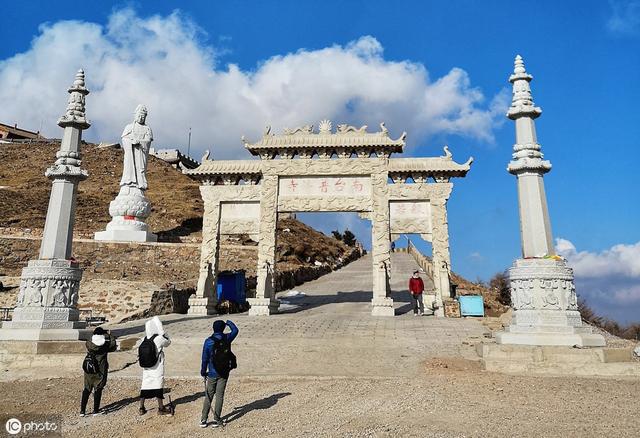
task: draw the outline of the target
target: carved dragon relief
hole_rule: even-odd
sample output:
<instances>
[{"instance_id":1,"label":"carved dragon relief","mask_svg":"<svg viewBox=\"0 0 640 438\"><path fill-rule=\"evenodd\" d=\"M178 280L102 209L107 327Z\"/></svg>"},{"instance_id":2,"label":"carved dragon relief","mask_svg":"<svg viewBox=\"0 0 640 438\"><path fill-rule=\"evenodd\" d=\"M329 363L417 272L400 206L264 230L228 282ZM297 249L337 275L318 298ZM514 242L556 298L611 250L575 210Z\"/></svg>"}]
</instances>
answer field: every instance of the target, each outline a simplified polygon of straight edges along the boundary
<instances>
[{"instance_id":1,"label":"carved dragon relief","mask_svg":"<svg viewBox=\"0 0 640 438\"><path fill-rule=\"evenodd\" d=\"M337 126L337 133L340 134L353 133L364 134L366 133L367 125L364 125L359 128L346 124L340 124L338 125Z\"/></svg>"},{"instance_id":2,"label":"carved dragon relief","mask_svg":"<svg viewBox=\"0 0 640 438\"><path fill-rule=\"evenodd\" d=\"M313 125L302 125L304 126L293 128L285 128L284 131L284 135L288 135L303 134L311 134L313 131Z\"/></svg>"}]
</instances>

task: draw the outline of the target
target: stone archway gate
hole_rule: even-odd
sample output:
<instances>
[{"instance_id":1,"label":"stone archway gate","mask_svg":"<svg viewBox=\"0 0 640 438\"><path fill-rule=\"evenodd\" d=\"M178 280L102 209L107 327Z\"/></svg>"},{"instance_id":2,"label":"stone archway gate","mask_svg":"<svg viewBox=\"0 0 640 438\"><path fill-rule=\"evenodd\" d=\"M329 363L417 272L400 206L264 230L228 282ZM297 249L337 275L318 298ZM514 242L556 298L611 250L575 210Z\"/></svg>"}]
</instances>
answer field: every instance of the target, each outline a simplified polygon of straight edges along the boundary
<instances>
[{"instance_id":1,"label":"stone archway gate","mask_svg":"<svg viewBox=\"0 0 640 438\"><path fill-rule=\"evenodd\" d=\"M200 167L184 172L200 182L204 208L200 271L196 295L189 300L190 314L212 314L214 309L220 235L248 234L258 241L257 287L255 297L247 299L251 303L250 315L268 315L277 311L280 302L275 299L274 274L276 250L276 226L278 214L286 212L357 212L372 221L372 315L394 316L394 309L389 287L391 238L404 233L420 234L425 240L432 242L434 283L436 288L436 315L443 316L442 300L449 292L450 255L446 205L452 190L451 177L464 177L470 169L472 158L463 164L455 163L445 145L445 156L420 158L390 158L391 154L403 152L406 133L394 141L383 123L379 132L371 133L364 127L338 125L336 132L332 132L331 122L323 120L316 133L311 125L286 130L278 136L267 127L260 142L252 143L242 139L249 152L262 159L222 161L209 160L207 152Z\"/></svg>"}]
</instances>

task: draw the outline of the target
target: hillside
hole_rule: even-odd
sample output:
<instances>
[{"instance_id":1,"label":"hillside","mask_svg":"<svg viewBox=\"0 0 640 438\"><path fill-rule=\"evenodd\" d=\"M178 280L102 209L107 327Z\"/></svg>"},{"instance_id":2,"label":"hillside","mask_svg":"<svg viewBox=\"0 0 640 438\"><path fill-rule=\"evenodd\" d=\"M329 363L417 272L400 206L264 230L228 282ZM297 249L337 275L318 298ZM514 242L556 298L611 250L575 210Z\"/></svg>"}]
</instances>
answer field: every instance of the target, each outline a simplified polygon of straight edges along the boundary
<instances>
[{"instance_id":1,"label":"hillside","mask_svg":"<svg viewBox=\"0 0 640 438\"><path fill-rule=\"evenodd\" d=\"M55 155L60 143L40 143L27 144L14 143L0 144L0 159L3 164L0 170L0 227L41 229L44 225L51 184L44 176L44 172L55 160ZM203 208L197 182L176 171L168 164L150 155L147 174L150 189L146 193L153 206L152 214L147 221L153 231L159 233L161 240L171 234L187 234L191 229L198 230L201 223ZM123 150L111 148L101 148L91 144L83 144L81 151L82 157L82 167L88 171L90 178L79 184L75 228L78 235L90 235L96 231L101 231L111 219L108 212L109 204L118 193L123 159Z\"/></svg>"}]
</instances>

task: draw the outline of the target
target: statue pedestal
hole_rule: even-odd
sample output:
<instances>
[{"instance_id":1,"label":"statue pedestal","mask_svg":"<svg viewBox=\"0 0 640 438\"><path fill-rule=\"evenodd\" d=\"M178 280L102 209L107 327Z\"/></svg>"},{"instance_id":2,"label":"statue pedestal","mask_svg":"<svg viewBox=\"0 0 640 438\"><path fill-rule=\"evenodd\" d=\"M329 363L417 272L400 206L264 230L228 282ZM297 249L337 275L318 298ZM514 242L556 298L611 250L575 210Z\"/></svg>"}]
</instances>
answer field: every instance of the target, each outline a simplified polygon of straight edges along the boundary
<instances>
[{"instance_id":1,"label":"statue pedestal","mask_svg":"<svg viewBox=\"0 0 640 438\"><path fill-rule=\"evenodd\" d=\"M22 272L20 289L17 306L13 313L12 321L4 322L0 331L0 340L22 340L39 341L48 340L63 341L89 339L90 333L84 322L79 321L79 313L76 307L78 298L79 284L82 277L82 271L76 262L58 259L49 260L31 260Z\"/></svg>"},{"instance_id":2,"label":"statue pedestal","mask_svg":"<svg viewBox=\"0 0 640 438\"><path fill-rule=\"evenodd\" d=\"M105 231L95 233L94 239L98 241L144 242L157 242L157 236L148 230L148 225L143 221L151 214L151 204L144 194L142 190L137 187L131 186L122 186L119 193L115 199L110 203L109 212L113 219L108 223Z\"/></svg>"},{"instance_id":3,"label":"statue pedestal","mask_svg":"<svg viewBox=\"0 0 640 438\"><path fill-rule=\"evenodd\" d=\"M605 346L605 340L601 335L592 333L591 327L583 325L578 309L572 270L568 267L564 261L551 259L517 259L509 270L512 304L514 310L511 325L501 332L496 333L497 344L543 345L556 346Z\"/></svg>"}]
</instances>

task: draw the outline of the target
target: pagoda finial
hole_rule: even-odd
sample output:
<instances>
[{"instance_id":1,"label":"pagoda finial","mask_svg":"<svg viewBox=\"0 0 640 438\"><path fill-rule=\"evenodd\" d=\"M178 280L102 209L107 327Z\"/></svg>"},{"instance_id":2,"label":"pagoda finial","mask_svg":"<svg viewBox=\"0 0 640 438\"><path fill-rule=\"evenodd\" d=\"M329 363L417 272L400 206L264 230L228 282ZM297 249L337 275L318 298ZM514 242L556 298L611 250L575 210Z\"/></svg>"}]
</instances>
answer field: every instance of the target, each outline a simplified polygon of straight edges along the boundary
<instances>
[{"instance_id":1,"label":"pagoda finial","mask_svg":"<svg viewBox=\"0 0 640 438\"><path fill-rule=\"evenodd\" d=\"M523 60L523 58L518 54L515 59L514 64L514 72L515 74L526 73L525 66Z\"/></svg>"},{"instance_id":2,"label":"pagoda finial","mask_svg":"<svg viewBox=\"0 0 640 438\"><path fill-rule=\"evenodd\" d=\"M512 103L506 116L514 120L520 117L526 116L534 119L541 115L542 110L534 105L530 85L533 76L527 73L525 67L523 59L520 55L516 55L514 63L514 71L509 80L513 86Z\"/></svg>"},{"instance_id":3,"label":"pagoda finial","mask_svg":"<svg viewBox=\"0 0 640 438\"><path fill-rule=\"evenodd\" d=\"M69 96L67 108L65 114L58 120L58 125L62 127L72 126L77 127L80 129L87 129L90 125L85 116L85 96L90 92L85 86L85 74L83 69L79 69L76 74L73 84L68 90Z\"/></svg>"}]
</instances>

